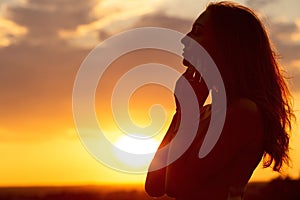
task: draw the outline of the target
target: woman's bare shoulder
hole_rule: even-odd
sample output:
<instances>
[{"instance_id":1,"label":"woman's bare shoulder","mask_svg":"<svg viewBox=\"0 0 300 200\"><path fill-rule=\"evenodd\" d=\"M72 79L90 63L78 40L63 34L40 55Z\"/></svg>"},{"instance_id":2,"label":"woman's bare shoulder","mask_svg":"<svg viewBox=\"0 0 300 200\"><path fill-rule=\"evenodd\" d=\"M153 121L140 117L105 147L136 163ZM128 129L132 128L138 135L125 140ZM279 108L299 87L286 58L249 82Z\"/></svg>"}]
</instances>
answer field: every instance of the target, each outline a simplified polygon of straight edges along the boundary
<instances>
[{"instance_id":1,"label":"woman's bare shoulder","mask_svg":"<svg viewBox=\"0 0 300 200\"><path fill-rule=\"evenodd\" d=\"M256 103L250 99L246 98L241 98L237 99L230 105L228 109L233 113L238 114L238 113L243 115L246 114L255 115L259 115L260 113L260 111Z\"/></svg>"},{"instance_id":2,"label":"woman's bare shoulder","mask_svg":"<svg viewBox=\"0 0 300 200\"><path fill-rule=\"evenodd\" d=\"M233 128L231 130L235 135L250 139L251 137L260 138L263 132L263 119L262 121L261 113L259 108L255 102L249 99L245 98L241 98L236 100L228 107L227 118L227 124ZM239 132L243 132L245 134L240 134Z\"/></svg>"}]
</instances>

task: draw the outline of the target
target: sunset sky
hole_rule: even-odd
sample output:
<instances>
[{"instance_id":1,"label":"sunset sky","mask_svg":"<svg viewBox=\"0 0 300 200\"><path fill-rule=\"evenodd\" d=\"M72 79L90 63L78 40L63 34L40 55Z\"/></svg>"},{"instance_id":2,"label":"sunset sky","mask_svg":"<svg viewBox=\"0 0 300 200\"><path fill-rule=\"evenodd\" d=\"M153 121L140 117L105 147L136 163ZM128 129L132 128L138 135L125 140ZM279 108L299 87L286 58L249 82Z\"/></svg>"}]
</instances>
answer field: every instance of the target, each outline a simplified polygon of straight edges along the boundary
<instances>
[{"instance_id":1,"label":"sunset sky","mask_svg":"<svg viewBox=\"0 0 300 200\"><path fill-rule=\"evenodd\" d=\"M73 120L72 107L72 94L74 81L81 64L90 51L102 41L118 33L138 27L151 26L168 28L185 33L189 31L193 22L205 8L208 0L153 0L149 1L143 0L0 0L0 140L0 186L101 184L118 183L142 183L145 179L145 173L137 175L121 172L113 169L96 160L81 143ZM294 108L298 119L294 127L291 139L291 148L292 167L285 170L285 175L289 175L294 178L300 177L300 136L299 132L300 108L300 0L240 0L234 1L255 9L264 21L269 30L271 38L282 58L281 63L288 76L294 101ZM136 52L118 60L111 66L99 83L96 98L96 109L99 122L103 127L106 135L113 143L124 146L121 133L117 128L112 117L108 99L111 94L114 84L130 67L148 62L156 62L168 65L177 70L182 70L179 57L156 51ZM174 107L172 92L156 85L146 85L138 90L130 100L129 105L133 120L138 124L145 125L149 123L148 110L153 104L160 104L166 109L166 125L170 122ZM262 170L260 165L251 180L268 180L279 175L268 169ZM166 129L165 125L157 137L156 143L161 138ZM146 146L138 147L136 151L142 150ZM151 58L144 56L151 54Z\"/></svg>"}]
</instances>

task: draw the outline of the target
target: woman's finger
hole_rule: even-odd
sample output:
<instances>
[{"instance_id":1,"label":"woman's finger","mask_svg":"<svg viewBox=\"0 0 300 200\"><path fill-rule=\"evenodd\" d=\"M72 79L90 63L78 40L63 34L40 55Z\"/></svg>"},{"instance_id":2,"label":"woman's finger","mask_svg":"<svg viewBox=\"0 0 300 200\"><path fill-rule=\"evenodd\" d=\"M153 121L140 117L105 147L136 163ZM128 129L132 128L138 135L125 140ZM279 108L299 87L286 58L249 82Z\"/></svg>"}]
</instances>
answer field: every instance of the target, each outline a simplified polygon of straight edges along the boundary
<instances>
[{"instance_id":1,"label":"woman's finger","mask_svg":"<svg viewBox=\"0 0 300 200\"><path fill-rule=\"evenodd\" d=\"M201 77L200 73L196 70L195 69L194 78L197 82L199 82Z\"/></svg>"},{"instance_id":2,"label":"woman's finger","mask_svg":"<svg viewBox=\"0 0 300 200\"><path fill-rule=\"evenodd\" d=\"M188 80L195 78L193 76L195 71L192 67L188 67L184 74L182 75Z\"/></svg>"}]
</instances>

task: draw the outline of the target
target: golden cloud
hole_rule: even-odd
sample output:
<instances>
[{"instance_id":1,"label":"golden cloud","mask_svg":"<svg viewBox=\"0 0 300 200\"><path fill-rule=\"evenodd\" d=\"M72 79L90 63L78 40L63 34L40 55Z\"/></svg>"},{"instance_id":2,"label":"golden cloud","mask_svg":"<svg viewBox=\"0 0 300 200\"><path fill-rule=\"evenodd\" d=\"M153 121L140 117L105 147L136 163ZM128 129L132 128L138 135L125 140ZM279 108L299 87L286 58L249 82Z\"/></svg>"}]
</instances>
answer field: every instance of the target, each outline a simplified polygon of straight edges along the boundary
<instances>
[{"instance_id":1,"label":"golden cloud","mask_svg":"<svg viewBox=\"0 0 300 200\"><path fill-rule=\"evenodd\" d=\"M6 19L2 17L0 17L0 30L1 28L0 37L0 47L3 47L8 46L14 42L18 38L26 34L28 31L26 28L19 25L18 25L12 21Z\"/></svg>"},{"instance_id":2,"label":"golden cloud","mask_svg":"<svg viewBox=\"0 0 300 200\"><path fill-rule=\"evenodd\" d=\"M118 7L112 7L111 5L104 2L105 3L98 4L92 11L93 15L98 16L98 19L90 23L77 26L76 30L61 30L58 32L60 37L67 40L71 41L71 43L76 44L80 46L89 46L87 47L95 46L101 39L99 36L99 32L103 32L108 33L111 35L115 33L125 29L132 26L137 20L138 22L139 17L152 12L153 8L148 7L144 5L143 7L138 4L130 5L135 9L129 9Z\"/></svg>"},{"instance_id":3,"label":"golden cloud","mask_svg":"<svg viewBox=\"0 0 300 200\"><path fill-rule=\"evenodd\" d=\"M291 35L291 40L294 42L300 42L300 19L297 19L299 20L295 20L297 21L295 22L297 26L298 29L299 30Z\"/></svg>"}]
</instances>

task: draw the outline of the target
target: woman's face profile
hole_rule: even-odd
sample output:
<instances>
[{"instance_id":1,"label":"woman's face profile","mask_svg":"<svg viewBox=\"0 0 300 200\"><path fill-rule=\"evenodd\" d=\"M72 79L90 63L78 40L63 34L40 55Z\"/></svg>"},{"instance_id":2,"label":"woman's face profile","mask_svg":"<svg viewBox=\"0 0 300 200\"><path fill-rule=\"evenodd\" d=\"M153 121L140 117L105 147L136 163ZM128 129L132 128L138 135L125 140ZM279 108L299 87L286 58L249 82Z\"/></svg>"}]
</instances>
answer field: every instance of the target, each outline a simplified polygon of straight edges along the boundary
<instances>
[{"instance_id":1,"label":"woman's face profile","mask_svg":"<svg viewBox=\"0 0 300 200\"><path fill-rule=\"evenodd\" d=\"M192 27L192 29L181 41L181 42L184 46L183 53L183 65L187 66L188 67L192 65L187 61L187 58L192 59L198 59L193 56L197 53L195 51L194 53L193 43L189 42L191 38L197 42L209 52L210 52L211 47L212 32L212 27L211 22L210 15L209 11L205 11L197 18Z\"/></svg>"}]
</instances>

